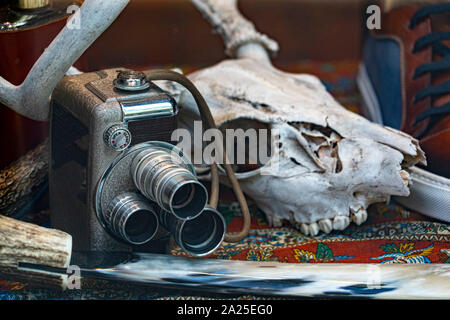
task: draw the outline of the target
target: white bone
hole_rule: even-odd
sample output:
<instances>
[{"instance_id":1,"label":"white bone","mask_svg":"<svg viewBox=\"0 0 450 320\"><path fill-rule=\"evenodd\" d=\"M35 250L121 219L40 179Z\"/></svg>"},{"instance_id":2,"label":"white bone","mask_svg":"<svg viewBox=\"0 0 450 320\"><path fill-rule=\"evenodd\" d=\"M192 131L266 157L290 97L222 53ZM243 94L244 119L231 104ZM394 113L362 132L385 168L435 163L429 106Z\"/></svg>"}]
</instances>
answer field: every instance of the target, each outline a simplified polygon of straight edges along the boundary
<instances>
[{"instance_id":1,"label":"white bone","mask_svg":"<svg viewBox=\"0 0 450 320\"><path fill-rule=\"evenodd\" d=\"M416 140L400 132L374 124L342 107L330 96L317 78L309 75L295 75L279 71L266 63L262 68L258 60L246 58L224 61L215 66L197 72L189 76L209 103L214 119L219 127L236 128L252 120L278 130L282 147L279 149L277 167L269 162L262 170L236 174L243 189L268 216L269 222L285 220L293 222L310 224L323 219L332 219L336 216L349 216L352 208L366 208L372 203L385 201L390 195L407 196L409 176L404 169L419 162L425 163L424 155ZM179 101L182 107L181 118L182 125L191 130L190 123L197 117L195 103L187 93L181 93ZM359 218L358 223L365 219Z\"/></svg>"},{"instance_id":2,"label":"white bone","mask_svg":"<svg viewBox=\"0 0 450 320\"><path fill-rule=\"evenodd\" d=\"M272 66L267 51L273 53L255 32L246 26L240 29L238 21L243 20L236 8L236 1L192 0L224 38L226 43L241 43L241 46L233 46L231 51L237 59L227 60L189 75L210 106L212 114L219 128L266 127L279 133L280 148L275 150L276 160L266 163L262 169L236 174L244 191L265 213L270 223L289 221L306 234L315 235L319 229L327 233L335 229L343 230L349 225L351 212L359 212L352 215L352 221L361 225L367 218L366 208L372 203L386 201L390 195L409 196L409 176L405 170L418 163L426 164L424 153L420 148L417 140L404 133L372 123L360 116L345 109L328 93L318 78L305 74L294 74L281 71ZM181 125L192 131L192 120L198 118L195 102L188 93L181 91L179 101L181 108ZM232 40L235 35L239 40Z\"/></svg>"}]
</instances>

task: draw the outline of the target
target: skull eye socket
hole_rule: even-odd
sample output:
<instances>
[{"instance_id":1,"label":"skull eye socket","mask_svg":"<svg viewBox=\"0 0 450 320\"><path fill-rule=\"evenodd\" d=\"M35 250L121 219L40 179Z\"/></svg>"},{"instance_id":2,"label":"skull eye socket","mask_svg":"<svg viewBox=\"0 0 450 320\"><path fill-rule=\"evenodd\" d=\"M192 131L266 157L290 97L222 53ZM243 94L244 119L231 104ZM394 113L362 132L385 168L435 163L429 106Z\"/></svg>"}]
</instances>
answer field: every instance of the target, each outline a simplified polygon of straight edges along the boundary
<instances>
[{"instance_id":1,"label":"skull eye socket","mask_svg":"<svg viewBox=\"0 0 450 320\"><path fill-rule=\"evenodd\" d=\"M225 139L227 146L228 159L232 162L235 172L240 173L254 171L264 166L270 159L272 155L272 133L270 129L269 124L254 120L246 119L236 119L225 123L220 126L220 129Z\"/></svg>"},{"instance_id":2,"label":"skull eye socket","mask_svg":"<svg viewBox=\"0 0 450 320\"><path fill-rule=\"evenodd\" d=\"M247 119L234 119L221 125L220 129L225 139L227 145L228 159L232 162L233 168L237 173L251 172L264 166L271 158L273 154L272 144L274 139L277 143L276 147L280 149L284 146L280 139L279 135L273 139L269 124L255 120ZM339 173L343 169L341 161L339 158L338 148L339 142L343 139L340 135L330 128L307 123L295 122L288 124L298 130L300 134L304 139L304 148L308 148L308 154L311 159L316 165L318 170L326 170L333 173ZM291 156L291 161L296 165L303 166L302 162Z\"/></svg>"}]
</instances>

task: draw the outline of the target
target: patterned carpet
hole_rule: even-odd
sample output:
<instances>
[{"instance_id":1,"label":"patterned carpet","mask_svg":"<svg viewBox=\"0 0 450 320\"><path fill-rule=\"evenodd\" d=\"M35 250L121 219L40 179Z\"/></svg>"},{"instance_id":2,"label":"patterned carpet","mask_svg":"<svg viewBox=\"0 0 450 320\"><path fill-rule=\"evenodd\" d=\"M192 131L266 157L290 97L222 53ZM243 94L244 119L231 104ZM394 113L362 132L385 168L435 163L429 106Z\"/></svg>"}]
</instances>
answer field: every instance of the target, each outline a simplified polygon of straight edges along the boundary
<instances>
[{"instance_id":1,"label":"patterned carpet","mask_svg":"<svg viewBox=\"0 0 450 320\"><path fill-rule=\"evenodd\" d=\"M394 203L373 205L370 209L368 221L361 226L352 225L344 231L335 231L329 234L320 233L317 237L307 237L287 225L281 228L273 228L267 225L264 214L260 210L253 208L252 233L239 244L225 244L210 256L211 258L241 260L264 261L273 261L295 263L345 262L350 263L445 263L450 262L450 257L445 254L445 249L450 249L450 225L434 221L416 213L407 211ZM222 205L220 209L230 222L228 231L237 231L242 220L237 203L229 205ZM185 255L179 248L175 247L170 251L176 255Z\"/></svg>"},{"instance_id":2,"label":"patterned carpet","mask_svg":"<svg viewBox=\"0 0 450 320\"><path fill-rule=\"evenodd\" d=\"M407 211L392 201L390 204L378 204L370 207L368 221L359 227L353 224L344 231L335 231L330 234L320 234L316 237L306 237L288 225L278 228L270 227L267 223L264 214L252 204L252 228L248 237L237 244L224 244L208 258L262 261L275 261L293 263L450 263L450 226L417 213ZM185 293L163 291L149 288L99 281L84 281L83 290L63 292L65 293L31 289L24 284L0 280L0 300L5 299L176 299L180 297L197 299L202 297L192 295L187 297ZM344 61L329 63L322 63L311 61L305 61L295 64L277 67L293 72L304 72L317 75L340 102L353 111L358 112L360 99L355 84L355 79L358 63L354 61ZM228 231L238 231L242 221L239 207L229 192L223 192L219 209L224 215L228 224ZM48 210L40 214L24 218L43 225L48 225ZM175 255L185 255L175 245L171 244L169 251ZM182 68L186 71L192 68Z\"/></svg>"}]
</instances>

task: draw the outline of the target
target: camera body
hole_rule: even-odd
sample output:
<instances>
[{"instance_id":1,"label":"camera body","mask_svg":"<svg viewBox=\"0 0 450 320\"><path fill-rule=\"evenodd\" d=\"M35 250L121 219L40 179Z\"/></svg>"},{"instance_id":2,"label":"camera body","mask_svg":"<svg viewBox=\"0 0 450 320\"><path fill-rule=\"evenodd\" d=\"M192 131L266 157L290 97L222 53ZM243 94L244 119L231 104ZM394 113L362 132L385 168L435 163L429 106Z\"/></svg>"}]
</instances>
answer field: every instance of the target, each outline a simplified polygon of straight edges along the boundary
<instances>
[{"instance_id":1,"label":"camera body","mask_svg":"<svg viewBox=\"0 0 450 320\"><path fill-rule=\"evenodd\" d=\"M123 241L110 232L99 210L108 211L108 203L121 192L138 192L130 173L130 160L124 165L120 161L128 151L135 147L150 141L170 142L172 133L177 127L177 118L178 110L176 101L153 83L146 81L144 74L125 70L110 69L102 71L65 77L54 90L51 103L51 157L49 178L51 221L53 227L60 229L72 235L74 249L81 251L133 251L133 246ZM150 205L141 198L136 200L144 206ZM113 175L108 176L108 170L113 171ZM117 165L112 170L112 163ZM135 221L137 226L141 221Z\"/></svg>"}]
</instances>

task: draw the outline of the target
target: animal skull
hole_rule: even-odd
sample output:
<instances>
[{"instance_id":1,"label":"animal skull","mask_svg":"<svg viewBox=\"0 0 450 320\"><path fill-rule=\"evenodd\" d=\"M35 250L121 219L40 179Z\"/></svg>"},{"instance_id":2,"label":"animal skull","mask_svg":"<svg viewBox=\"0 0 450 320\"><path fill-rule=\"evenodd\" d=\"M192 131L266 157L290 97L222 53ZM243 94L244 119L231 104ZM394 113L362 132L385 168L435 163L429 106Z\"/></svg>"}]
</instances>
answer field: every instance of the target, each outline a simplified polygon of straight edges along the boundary
<instances>
[{"instance_id":1,"label":"animal skull","mask_svg":"<svg viewBox=\"0 0 450 320\"><path fill-rule=\"evenodd\" d=\"M278 227L285 220L289 221L305 234L315 236L320 230L326 233L336 230L344 230L351 221L359 225L367 219L367 208L370 204L387 200L391 195L408 196L409 174L405 169L419 163L425 163L425 157L416 140L401 132L372 123L364 118L345 109L329 94L319 80L312 75L287 73L272 67L267 52L269 48L252 36L248 42L242 41L234 51L237 59L228 60L189 75L190 80L195 84L208 103L217 125L220 129L238 128L242 129L268 127L272 134L277 134L278 148L274 149L275 157L260 169L236 174L245 193L250 196L265 213L270 224ZM229 17L237 14L227 1L192 0L194 4L214 23L221 25L215 29L229 30L228 21L237 21ZM193 119L199 118L195 102L188 92L180 91L179 98L181 126L192 130Z\"/></svg>"},{"instance_id":2,"label":"animal skull","mask_svg":"<svg viewBox=\"0 0 450 320\"><path fill-rule=\"evenodd\" d=\"M256 128L268 127L274 135L279 133L277 153L270 162L260 169L243 173L236 173L242 188L266 214L270 224L277 226L284 220L290 221L305 234L315 235L321 230L327 233L333 230L344 230L352 221L359 225L367 219L366 209L370 204L386 200L390 195L407 196L409 176L405 169L419 162L425 163L425 157L416 140L403 133L377 125L347 110L334 100L317 78L306 74L291 74L280 71L269 65L262 66L261 61L246 58L221 62L215 66L194 73L189 76L207 101L217 125L221 129L237 128L248 129L250 125ZM196 104L188 93L182 92L178 99L181 107L181 126L192 130L192 119L198 118Z\"/></svg>"}]
</instances>

